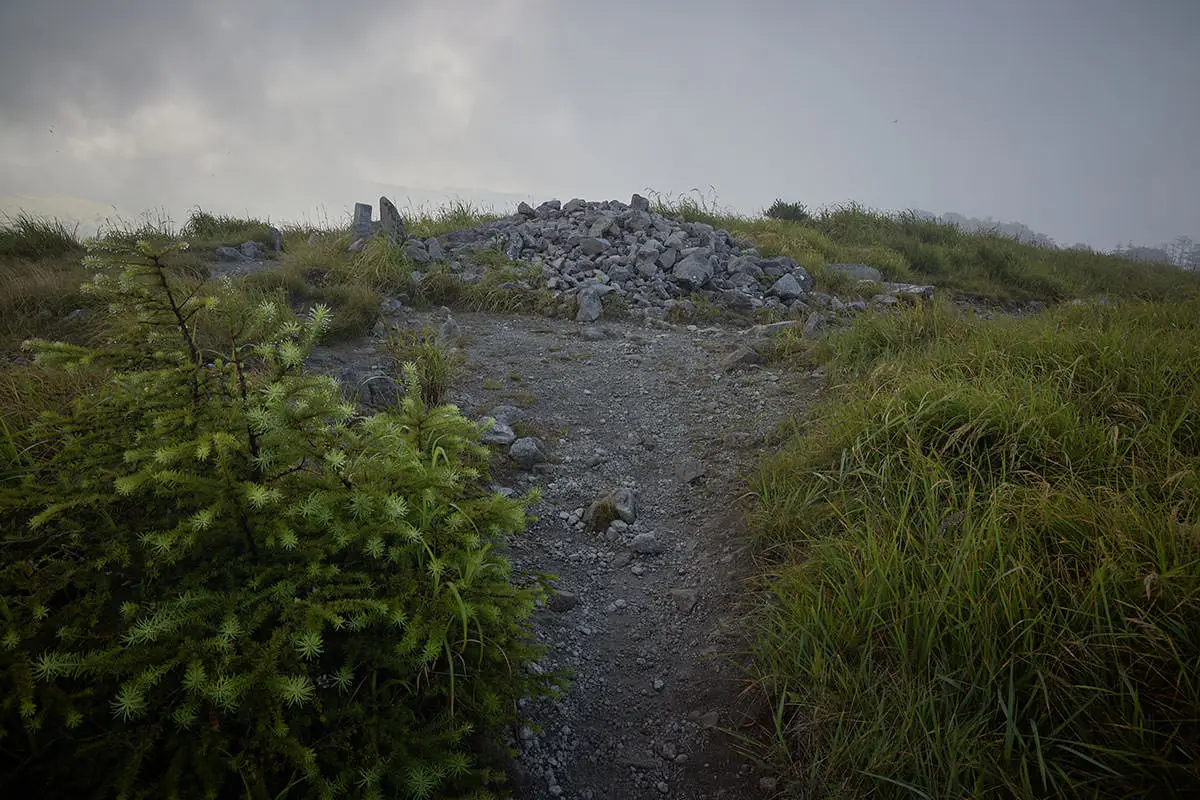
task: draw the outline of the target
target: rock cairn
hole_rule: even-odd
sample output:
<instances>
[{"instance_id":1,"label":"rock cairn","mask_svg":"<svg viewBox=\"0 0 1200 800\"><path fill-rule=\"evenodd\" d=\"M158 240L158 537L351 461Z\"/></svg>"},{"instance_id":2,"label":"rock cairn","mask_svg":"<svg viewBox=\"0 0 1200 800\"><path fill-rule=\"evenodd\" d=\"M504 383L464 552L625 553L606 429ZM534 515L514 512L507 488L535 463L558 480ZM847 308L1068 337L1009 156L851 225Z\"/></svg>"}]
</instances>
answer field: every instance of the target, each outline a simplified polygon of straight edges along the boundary
<instances>
[{"instance_id":1,"label":"rock cairn","mask_svg":"<svg viewBox=\"0 0 1200 800\"><path fill-rule=\"evenodd\" d=\"M372 222L367 204L356 205L354 249L360 249L371 235L388 235L401 244L407 256L418 265L443 264L467 284L479 281L484 274L475 253L481 250L501 251L510 260L539 264L547 287L558 297L575 297L579 321L592 322L602 314L604 295L620 296L628 310L659 318L675 305L686 309L698 298L733 311L751 312L762 307L779 311L802 310L814 283L808 272L788 256L765 257L751 244L702 222L690 222L652 210L649 200L635 193L629 204L618 201L550 200L534 208L521 202L515 214L500 220L433 238L404 237L404 226L393 204L381 197L381 222Z\"/></svg>"}]
</instances>

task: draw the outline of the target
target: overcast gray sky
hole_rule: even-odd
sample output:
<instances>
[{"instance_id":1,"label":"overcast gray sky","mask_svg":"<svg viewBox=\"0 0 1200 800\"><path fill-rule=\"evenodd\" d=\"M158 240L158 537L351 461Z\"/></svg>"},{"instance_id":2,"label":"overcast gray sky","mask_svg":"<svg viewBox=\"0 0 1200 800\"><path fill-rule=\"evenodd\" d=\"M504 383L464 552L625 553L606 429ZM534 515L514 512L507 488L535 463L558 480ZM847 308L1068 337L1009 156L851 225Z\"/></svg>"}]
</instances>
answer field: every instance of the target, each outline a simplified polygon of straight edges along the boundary
<instances>
[{"instance_id":1,"label":"overcast gray sky","mask_svg":"<svg viewBox=\"0 0 1200 800\"><path fill-rule=\"evenodd\" d=\"M521 198L621 199L649 189L672 195L698 188L724 206L752 213L779 197L815 206L851 200L881 209L917 208L1023 222L1067 245L1082 240L1107 249L1122 240L1154 245L1180 234L1200 235L1200 0L678 0L203 0L4 0L0 7L0 205L91 216L115 207L126 214L159 207L181 220L191 205L288 221L342 219L353 204L387 194L401 206L441 199L447 192L508 206Z\"/></svg>"}]
</instances>

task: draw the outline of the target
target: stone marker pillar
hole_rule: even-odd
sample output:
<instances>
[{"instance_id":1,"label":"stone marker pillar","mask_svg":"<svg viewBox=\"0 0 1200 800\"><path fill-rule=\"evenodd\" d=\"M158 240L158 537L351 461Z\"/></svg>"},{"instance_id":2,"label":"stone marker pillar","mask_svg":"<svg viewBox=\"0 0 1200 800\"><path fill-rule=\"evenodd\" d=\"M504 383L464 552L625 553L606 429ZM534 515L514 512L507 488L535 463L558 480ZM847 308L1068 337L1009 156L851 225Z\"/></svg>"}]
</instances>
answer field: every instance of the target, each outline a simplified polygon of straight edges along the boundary
<instances>
[{"instance_id":1,"label":"stone marker pillar","mask_svg":"<svg viewBox=\"0 0 1200 800\"><path fill-rule=\"evenodd\" d=\"M360 203L356 203L355 206L352 227L354 234L359 237L366 237L370 235L371 230L372 212L373 210L371 204Z\"/></svg>"},{"instance_id":2,"label":"stone marker pillar","mask_svg":"<svg viewBox=\"0 0 1200 800\"><path fill-rule=\"evenodd\" d=\"M400 245L405 238L405 229L403 219L394 204L384 196L381 196L379 202L380 209L381 227L393 245Z\"/></svg>"}]
</instances>

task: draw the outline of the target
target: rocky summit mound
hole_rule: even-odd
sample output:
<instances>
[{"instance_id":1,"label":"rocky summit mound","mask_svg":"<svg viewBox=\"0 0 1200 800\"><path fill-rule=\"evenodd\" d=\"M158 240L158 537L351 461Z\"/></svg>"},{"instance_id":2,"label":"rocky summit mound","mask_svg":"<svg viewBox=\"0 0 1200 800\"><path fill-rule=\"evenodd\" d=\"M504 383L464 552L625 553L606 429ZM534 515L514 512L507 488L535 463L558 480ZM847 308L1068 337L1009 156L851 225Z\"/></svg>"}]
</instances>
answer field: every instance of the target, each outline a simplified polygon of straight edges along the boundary
<instances>
[{"instance_id":1,"label":"rocky summit mound","mask_svg":"<svg viewBox=\"0 0 1200 800\"><path fill-rule=\"evenodd\" d=\"M550 200L534 208L522 202L514 215L476 227L429 239L405 238L403 251L417 264L443 262L467 284L482 279L483 271L473 255L480 250L502 250L509 259L539 262L548 288L562 295L577 297L579 321L593 321L601 315L603 295L615 294L633 313L661 317L673 306L699 298L731 310L748 312L763 308L784 312L798 310L814 285L809 273L788 256L764 257L753 245L705 223L684 221L652 210L648 199L635 194L629 204L618 201ZM375 230L396 234L394 206L381 197L381 223L374 223Z\"/></svg>"}]
</instances>

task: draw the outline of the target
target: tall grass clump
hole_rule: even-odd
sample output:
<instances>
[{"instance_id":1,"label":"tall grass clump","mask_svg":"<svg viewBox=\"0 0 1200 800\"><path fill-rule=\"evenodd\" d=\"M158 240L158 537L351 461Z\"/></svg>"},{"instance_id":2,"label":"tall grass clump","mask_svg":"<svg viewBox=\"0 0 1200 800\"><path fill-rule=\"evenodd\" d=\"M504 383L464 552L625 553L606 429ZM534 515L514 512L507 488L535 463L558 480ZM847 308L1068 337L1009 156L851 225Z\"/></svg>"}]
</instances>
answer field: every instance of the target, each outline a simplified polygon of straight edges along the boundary
<instances>
[{"instance_id":1,"label":"tall grass clump","mask_svg":"<svg viewBox=\"0 0 1200 800\"><path fill-rule=\"evenodd\" d=\"M762 464L755 526L771 557L767 596L757 610L756 676L776 708L771 754L796 796L929 798L1196 797L1200 784L1200 301L1167 305L1132 303L1061 308L1035 318L989 322L961 315L942 303L872 318L829 338L838 389L808 421L805 434Z\"/></svg>"},{"instance_id":2,"label":"tall grass clump","mask_svg":"<svg viewBox=\"0 0 1200 800\"><path fill-rule=\"evenodd\" d=\"M474 204L466 200L458 199L433 208L420 207L413 212L404 213L408 235L423 238L440 236L451 232L468 229L501 219L503 215L498 214L490 206Z\"/></svg>"},{"instance_id":3,"label":"tall grass clump","mask_svg":"<svg viewBox=\"0 0 1200 800\"><path fill-rule=\"evenodd\" d=\"M15 350L23 339L45 333L52 328L81 328L74 321L65 324L63 318L77 308L88 305L78 288L87 279L89 272L81 263L85 250L74 229L59 220L20 214L0 221L0 350ZM64 334L70 335L79 332L63 330Z\"/></svg>"},{"instance_id":4,"label":"tall grass clump","mask_svg":"<svg viewBox=\"0 0 1200 800\"><path fill-rule=\"evenodd\" d=\"M77 235L77 226L68 227L63 221L19 212L16 216L0 219L0 258L15 258L30 259L53 258L71 255L82 257L85 248Z\"/></svg>"},{"instance_id":5,"label":"tall grass clump","mask_svg":"<svg viewBox=\"0 0 1200 800\"><path fill-rule=\"evenodd\" d=\"M417 391L425 404L431 407L442 405L458 370L462 365L462 357L449 342L441 341L432 329L422 331L400 330L389 331L386 350L392 360L393 373L411 375L415 378Z\"/></svg>"},{"instance_id":6,"label":"tall grass clump","mask_svg":"<svg viewBox=\"0 0 1200 800\"><path fill-rule=\"evenodd\" d=\"M257 241L265 244L271 241L271 225L261 220L214 214L199 207L194 207L180 234L195 247L236 246L248 241Z\"/></svg>"}]
</instances>

